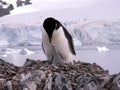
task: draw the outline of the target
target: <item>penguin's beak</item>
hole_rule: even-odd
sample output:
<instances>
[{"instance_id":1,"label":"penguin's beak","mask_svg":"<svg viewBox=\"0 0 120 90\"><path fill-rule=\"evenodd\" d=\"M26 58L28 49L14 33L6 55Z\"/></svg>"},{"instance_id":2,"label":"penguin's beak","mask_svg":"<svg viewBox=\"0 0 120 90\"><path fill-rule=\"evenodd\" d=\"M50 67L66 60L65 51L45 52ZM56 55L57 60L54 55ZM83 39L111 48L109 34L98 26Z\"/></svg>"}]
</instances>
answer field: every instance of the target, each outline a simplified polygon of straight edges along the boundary
<instances>
[{"instance_id":1,"label":"penguin's beak","mask_svg":"<svg viewBox=\"0 0 120 90\"><path fill-rule=\"evenodd\" d=\"M49 38L50 44L51 42L51 38Z\"/></svg>"},{"instance_id":2,"label":"penguin's beak","mask_svg":"<svg viewBox=\"0 0 120 90\"><path fill-rule=\"evenodd\" d=\"M48 32L47 32L50 44L52 41L53 32L55 31L51 30Z\"/></svg>"},{"instance_id":3,"label":"penguin's beak","mask_svg":"<svg viewBox=\"0 0 120 90\"><path fill-rule=\"evenodd\" d=\"M52 35L49 35L49 40L51 44Z\"/></svg>"}]
</instances>

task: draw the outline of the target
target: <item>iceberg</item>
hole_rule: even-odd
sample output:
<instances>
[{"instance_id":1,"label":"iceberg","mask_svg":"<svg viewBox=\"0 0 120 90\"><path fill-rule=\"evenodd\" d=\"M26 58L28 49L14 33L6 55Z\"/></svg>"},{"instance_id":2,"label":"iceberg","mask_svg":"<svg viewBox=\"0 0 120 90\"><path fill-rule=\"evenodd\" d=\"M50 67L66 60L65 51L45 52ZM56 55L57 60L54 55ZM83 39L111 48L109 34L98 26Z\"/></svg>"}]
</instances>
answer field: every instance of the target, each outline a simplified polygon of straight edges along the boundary
<instances>
[{"instance_id":1,"label":"iceberg","mask_svg":"<svg viewBox=\"0 0 120 90\"><path fill-rule=\"evenodd\" d=\"M110 50L104 46L105 47L97 47L98 52L104 51L103 52Z\"/></svg>"}]
</instances>

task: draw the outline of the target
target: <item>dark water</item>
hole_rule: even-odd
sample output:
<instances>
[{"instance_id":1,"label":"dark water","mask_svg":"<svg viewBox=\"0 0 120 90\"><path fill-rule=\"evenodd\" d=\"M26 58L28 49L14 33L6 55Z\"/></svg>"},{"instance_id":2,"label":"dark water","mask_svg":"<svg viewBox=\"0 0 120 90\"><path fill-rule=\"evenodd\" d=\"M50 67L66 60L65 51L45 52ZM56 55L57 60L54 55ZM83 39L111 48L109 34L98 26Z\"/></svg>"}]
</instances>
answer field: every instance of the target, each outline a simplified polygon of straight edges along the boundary
<instances>
[{"instance_id":1,"label":"dark water","mask_svg":"<svg viewBox=\"0 0 120 90\"><path fill-rule=\"evenodd\" d=\"M82 47L76 48L76 52L77 54L74 58L75 60L79 60L84 62L95 63L96 63L102 67L106 70L109 70L111 75L112 74L119 73L120 71L120 46L108 46L106 47L110 49L107 51L102 51L104 50L97 51L99 50L95 47L97 46L91 46L93 47L85 46L87 47ZM37 46L32 47L21 47L11 48L14 50L9 49L5 49L3 53L2 54L2 50L1 49L1 54L0 58L5 60L6 61L15 64L13 65L21 66L23 65L26 59L27 58L37 60L46 60L46 58L41 48ZM35 53L29 54L29 51L30 53L31 51ZM27 50L25 49L27 48Z\"/></svg>"}]
</instances>

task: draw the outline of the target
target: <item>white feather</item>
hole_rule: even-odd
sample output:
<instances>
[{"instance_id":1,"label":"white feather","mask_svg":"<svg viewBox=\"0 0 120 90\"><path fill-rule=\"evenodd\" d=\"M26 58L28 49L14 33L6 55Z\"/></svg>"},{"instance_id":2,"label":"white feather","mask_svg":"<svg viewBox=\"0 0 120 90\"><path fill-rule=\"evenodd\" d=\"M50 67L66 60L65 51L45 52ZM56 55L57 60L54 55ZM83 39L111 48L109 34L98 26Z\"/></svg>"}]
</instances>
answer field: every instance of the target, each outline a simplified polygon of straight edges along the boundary
<instances>
[{"instance_id":1,"label":"white feather","mask_svg":"<svg viewBox=\"0 0 120 90\"><path fill-rule=\"evenodd\" d=\"M66 38L62 27L61 26L58 30L54 30L52 37L52 44L55 45L56 48L59 53L65 58L66 62L72 62L73 60L73 55L70 50L70 49L67 38Z\"/></svg>"},{"instance_id":2,"label":"white feather","mask_svg":"<svg viewBox=\"0 0 120 90\"><path fill-rule=\"evenodd\" d=\"M42 36L43 46L46 54L48 58L49 59L53 59L51 58L54 53L53 52L52 45L56 47L57 52L59 52L62 56L64 59L66 63L71 62L73 62L73 54L71 53L67 38L66 38L62 27L61 26L58 30L54 30L51 41L51 44L50 44L48 36L45 30L43 30Z\"/></svg>"}]
</instances>

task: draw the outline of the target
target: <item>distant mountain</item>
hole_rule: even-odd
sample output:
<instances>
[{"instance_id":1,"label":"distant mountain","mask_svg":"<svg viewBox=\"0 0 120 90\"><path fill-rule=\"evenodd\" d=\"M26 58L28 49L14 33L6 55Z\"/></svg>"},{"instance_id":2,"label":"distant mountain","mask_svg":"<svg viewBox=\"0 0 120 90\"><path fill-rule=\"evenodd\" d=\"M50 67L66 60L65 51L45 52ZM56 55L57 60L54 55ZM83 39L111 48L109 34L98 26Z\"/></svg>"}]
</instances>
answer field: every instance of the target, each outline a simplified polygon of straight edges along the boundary
<instances>
[{"instance_id":1,"label":"distant mountain","mask_svg":"<svg viewBox=\"0 0 120 90\"><path fill-rule=\"evenodd\" d=\"M0 17L2 17L2 16L10 14L10 11L14 9L14 6L11 4L6 3L8 2L0 1Z\"/></svg>"},{"instance_id":2,"label":"distant mountain","mask_svg":"<svg viewBox=\"0 0 120 90\"><path fill-rule=\"evenodd\" d=\"M9 15L10 14L13 9L14 11L14 7L13 4L3 1L0 1L0 17L7 15ZM18 7L22 7L23 6L33 4L29 1L31 0L24 0L26 1L18 0L15 2L13 3L16 3L17 8Z\"/></svg>"}]
</instances>

